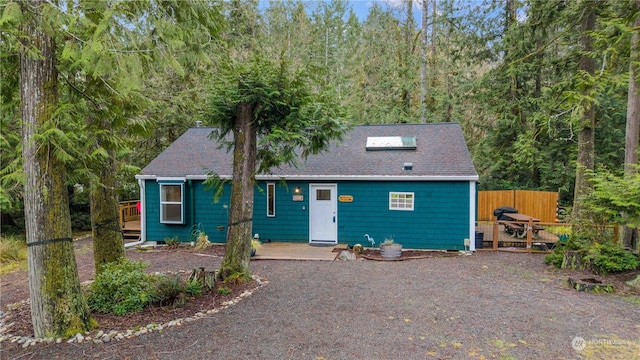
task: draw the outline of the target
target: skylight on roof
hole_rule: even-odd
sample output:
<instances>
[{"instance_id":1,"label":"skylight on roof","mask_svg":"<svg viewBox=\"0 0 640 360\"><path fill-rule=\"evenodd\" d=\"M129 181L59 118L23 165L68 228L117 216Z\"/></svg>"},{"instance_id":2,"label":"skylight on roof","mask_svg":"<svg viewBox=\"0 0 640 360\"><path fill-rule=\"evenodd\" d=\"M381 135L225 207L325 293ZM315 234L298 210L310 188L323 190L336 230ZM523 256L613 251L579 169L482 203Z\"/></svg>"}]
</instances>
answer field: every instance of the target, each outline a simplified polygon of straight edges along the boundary
<instances>
[{"instance_id":1,"label":"skylight on roof","mask_svg":"<svg viewBox=\"0 0 640 360\"><path fill-rule=\"evenodd\" d=\"M382 137L367 137L366 146L366 150L416 150L416 137L386 136Z\"/></svg>"}]
</instances>

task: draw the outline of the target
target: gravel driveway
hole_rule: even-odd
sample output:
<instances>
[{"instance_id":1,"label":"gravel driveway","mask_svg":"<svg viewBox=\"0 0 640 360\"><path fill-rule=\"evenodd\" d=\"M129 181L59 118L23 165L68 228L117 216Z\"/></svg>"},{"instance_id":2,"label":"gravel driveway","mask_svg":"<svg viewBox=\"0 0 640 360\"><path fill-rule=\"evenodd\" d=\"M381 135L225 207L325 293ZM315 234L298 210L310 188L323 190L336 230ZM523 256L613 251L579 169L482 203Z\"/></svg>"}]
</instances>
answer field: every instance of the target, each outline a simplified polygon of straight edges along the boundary
<instances>
[{"instance_id":1,"label":"gravel driveway","mask_svg":"<svg viewBox=\"0 0 640 360\"><path fill-rule=\"evenodd\" d=\"M38 345L25 350L5 349L2 359L193 359L524 359L601 358L640 359L640 303L637 297L581 293L568 288L566 284L567 274L548 268L543 262L543 255L496 252L480 252L470 256L435 258L395 262L357 261L348 262L296 261L252 261L252 272L269 281L268 285L224 311L188 324L109 344L78 344ZM587 346L579 352L571 344L577 336L585 340L573 344Z\"/></svg>"}]
</instances>

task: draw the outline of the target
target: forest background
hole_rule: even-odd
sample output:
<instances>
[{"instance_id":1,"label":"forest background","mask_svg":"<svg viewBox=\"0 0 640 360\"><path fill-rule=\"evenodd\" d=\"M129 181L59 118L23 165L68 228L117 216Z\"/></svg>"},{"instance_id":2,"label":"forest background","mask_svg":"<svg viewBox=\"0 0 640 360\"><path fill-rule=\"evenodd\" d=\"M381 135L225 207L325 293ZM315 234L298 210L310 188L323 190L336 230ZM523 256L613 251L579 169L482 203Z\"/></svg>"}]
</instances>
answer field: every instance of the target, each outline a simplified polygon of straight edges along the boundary
<instances>
[{"instance_id":1,"label":"forest background","mask_svg":"<svg viewBox=\"0 0 640 360\"><path fill-rule=\"evenodd\" d=\"M125 259L117 202L139 197L135 174L198 120L217 127L218 141L233 131L234 171L225 255L218 277L225 282L249 278L254 171L296 161L298 149L303 156L324 150L330 140L340 138L346 125L398 123L460 122L480 177L480 189L531 189L559 191L562 203L571 206L572 235L565 245L557 246L550 261L563 265L579 258L601 273L637 269L638 257L622 248L637 249L637 230L640 225L640 176L637 172L640 98L638 79L640 59L640 0L616 1L487 0L483 1L432 0L370 3L366 17L354 13L351 1L184 1L6 0L0 3L0 151L0 205L3 237L14 229L27 239L10 242L26 246L34 336L72 336L94 327L80 284L74 252L72 228L92 230L96 274L104 271L105 265ZM624 226L623 242L597 231L601 224L614 221Z\"/></svg>"},{"instance_id":2,"label":"forest background","mask_svg":"<svg viewBox=\"0 0 640 360\"><path fill-rule=\"evenodd\" d=\"M92 159L113 152L119 200L138 199L139 191L134 175L185 131L204 116L213 81L226 65L222 54L232 52L224 38L244 38L236 43L258 49L266 57L285 60L293 67L303 68L315 76L312 86L331 92L342 106L349 124L460 122L479 175L481 190L516 189L559 191L562 205L573 205L580 134L584 127L585 114L593 113L593 166L620 176L624 170L629 73L632 62L631 42L638 11L636 1L611 2L518 0L490 1L427 0L419 1L367 1L367 14L362 13L363 4L345 1L240 1L214 2L199 15L215 20L216 25L181 38L191 24L169 21L149 27L149 18L116 18L108 27L119 42L114 45L99 37L80 39L81 34L60 26L57 44L59 104L55 123L43 133L65 164L74 229L91 229L88 190L98 171L91 168ZM0 202L3 230L24 227L23 180L18 51L12 40L12 6L2 5L0 48L0 123L1 177ZM152 44L159 31L184 46L177 52L159 50L162 56L152 57L138 44ZM80 80L87 69L79 71L82 61L94 64L92 81L107 84L95 92L90 82ZM118 3L97 2L96 16L104 16ZM586 13L593 16L593 28L585 28ZM585 36L589 36L589 47L583 46ZM84 44L79 50L68 44ZM585 62L591 64L591 70L583 68Z\"/></svg>"}]
</instances>

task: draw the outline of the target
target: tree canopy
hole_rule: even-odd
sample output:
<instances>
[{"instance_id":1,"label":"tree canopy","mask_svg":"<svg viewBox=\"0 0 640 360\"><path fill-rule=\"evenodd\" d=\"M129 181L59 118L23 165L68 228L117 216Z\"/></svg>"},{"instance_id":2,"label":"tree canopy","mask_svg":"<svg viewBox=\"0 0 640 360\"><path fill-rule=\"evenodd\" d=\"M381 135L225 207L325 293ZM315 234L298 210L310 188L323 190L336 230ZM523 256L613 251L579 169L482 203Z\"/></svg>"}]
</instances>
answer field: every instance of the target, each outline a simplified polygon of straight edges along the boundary
<instances>
[{"instance_id":1,"label":"tree canopy","mask_svg":"<svg viewBox=\"0 0 640 360\"><path fill-rule=\"evenodd\" d=\"M254 192L256 173L268 173L272 168L284 165L296 165L298 160L327 149L331 140L340 139L345 130L344 118L339 105L325 89L313 91L316 80L301 66L293 67L284 56L274 61L256 51L238 61L230 56L214 83L209 102L209 111L205 113L207 123L215 127L211 136L233 151L233 174L225 255L218 275L225 280L245 278L249 275L249 260L251 245ZM213 174L214 184L219 177Z\"/></svg>"},{"instance_id":2,"label":"tree canopy","mask_svg":"<svg viewBox=\"0 0 640 360\"><path fill-rule=\"evenodd\" d=\"M329 141L339 138L344 132L344 115L330 91L313 92L313 85L318 81L303 67L295 68L283 58L278 61L267 59L259 54L244 62L228 61L226 66L220 71L210 92L209 106L205 116L207 123L217 128L211 136L228 145L232 145L227 136L232 133L236 120L239 104L249 104L253 110L252 119L257 129L257 173L268 173L270 169L286 164L295 165L300 156L304 158L311 154L315 154L327 148Z\"/></svg>"},{"instance_id":3,"label":"tree canopy","mask_svg":"<svg viewBox=\"0 0 640 360\"><path fill-rule=\"evenodd\" d=\"M86 166L116 156L117 186L122 197L134 198L136 186L131 177L137 167L145 165L205 113L206 94L231 72L258 66L235 55L247 56L249 48L277 64L282 60L294 69L303 69L313 77L309 91L339 102L350 124L460 121L480 176L480 189L535 189L560 192L562 205L573 204L581 120L590 103L593 115L593 168L605 167L616 174L622 174L625 161L625 126L632 52L631 47L638 12L634 1L592 3L583 1L541 1L471 2L458 0L424 1L426 6L373 2L366 14L354 13L353 4L343 0L308 2L291 0L262 3L255 1L199 2L187 6L184 2L88 2L92 9L81 12L74 2L51 2L49 15L56 17L58 49L60 105L58 126L46 134L69 169L67 184L82 183L95 171ZM18 52L21 15L17 1L0 4L2 99L0 146L3 150L0 198L3 216L21 222L23 180L19 133ZM585 10L593 9L593 29L585 29L581 21ZM278 130L262 138L264 150L277 142ZM580 63L592 61L593 73L581 70ZM425 8L429 13L425 23L416 20ZM264 154L264 165L288 159L270 159ZM588 34L591 48L579 46ZM98 119L109 120L108 131ZM427 66L424 78L420 68Z\"/></svg>"}]
</instances>

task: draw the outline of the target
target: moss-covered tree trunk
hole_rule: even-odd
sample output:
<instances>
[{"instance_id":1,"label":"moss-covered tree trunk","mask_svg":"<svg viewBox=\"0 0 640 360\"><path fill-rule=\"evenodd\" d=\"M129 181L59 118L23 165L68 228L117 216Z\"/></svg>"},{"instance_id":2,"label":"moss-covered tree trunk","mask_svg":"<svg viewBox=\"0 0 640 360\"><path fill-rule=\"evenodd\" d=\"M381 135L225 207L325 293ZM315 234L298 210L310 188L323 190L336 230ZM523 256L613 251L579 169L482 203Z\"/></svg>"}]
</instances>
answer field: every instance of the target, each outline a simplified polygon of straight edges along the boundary
<instances>
[{"instance_id":1,"label":"moss-covered tree trunk","mask_svg":"<svg viewBox=\"0 0 640 360\"><path fill-rule=\"evenodd\" d=\"M119 205L116 184L116 168L115 155L113 151L109 151L109 160L105 161L104 165L97 170L98 174L98 184L92 184L90 200L93 238L95 271L100 273L102 265L107 263L116 261L125 256L124 251L124 241L119 220Z\"/></svg>"},{"instance_id":2,"label":"moss-covered tree trunk","mask_svg":"<svg viewBox=\"0 0 640 360\"><path fill-rule=\"evenodd\" d=\"M44 140L36 138L45 126L53 126L52 117L58 100L57 95L54 39L41 28L47 26L41 11L45 3L40 0L33 0L22 4L26 20L23 26L26 36L23 50L20 55L20 90L21 100L23 159L26 182L24 195L26 232L28 249L28 267L30 298L33 327L35 337L58 336L68 336L88 330L91 325L90 312L81 290L72 240L70 215L65 177L65 165L56 157L54 148Z\"/></svg>"},{"instance_id":3,"label":"moss-covered tree trunk","mask_svg":"<svg viewBox=\"0 0 640 360\"><path fill-rule=\"evenodd\" d=\"M574 195L573 216L576 221L580 221L584 216L584 211L581 198L590 191L592 187L585 175L587 170L593 170L595 165L595 137L594 133L595 125L595 110L593 102L590 98L594 95L590 93L591 88L587 87L583 92L584 100L582 118L580 119L578 141L578 148L576 168L576 178L574 188ZM583 53L579 62L579 70L587 74L591 77L595 75L595 61L590 53L593 50L590 32L595 29L596 17L594 6L587 2L583 10L580 41Z\"/></svg>"},{"instance_id":4,"label":"moss-covered tree trunk","mask_svg":"<svg viewBox=\"0 0 640 360\"><path fill-rule=\"evenodd\" d=\"M625 136L625 162L624 171L625 177L630 178L637 173L636 165L638 165L638 152L640 132L640 78L640 67L638 63L640 60L640 34L634 30L631 40L630 47L629 84L628 93L626 125ZM638 230L631 227L625 226L622 232L623 244L627 247L637 251L638 248ZM636 29L640 27L640 14L637 13L640 9L640 0L632 2L635 15L633 26Z\"/></svg>"},{"instance_id":5,"label":"moss-covered tree trunk","mask_svg":"<svg viewBox=\"0 0 640 360\"><path fill-rule=\"evenodd\" d=\"M249 277L249 266L251 246L256 160L256 141L257 127L253 120L253 109L250 103L242 103L238 105L238 110L233 129L234 139L233 162L233 181L230 201L229 220L225 254L220 269L218 277L223 281L236 279L240 281Z\"/></svg>"}]
</instances>

